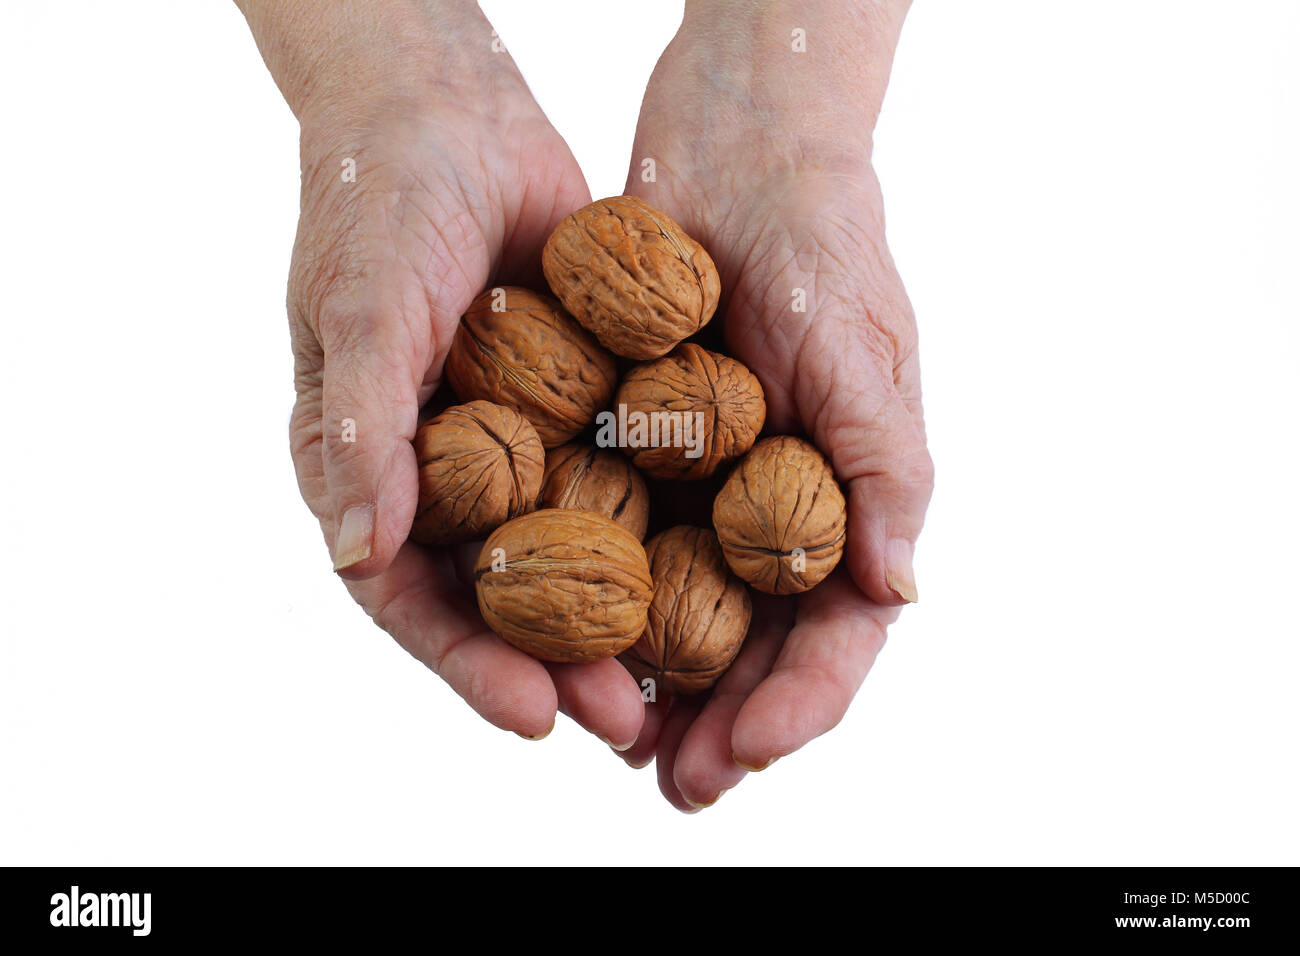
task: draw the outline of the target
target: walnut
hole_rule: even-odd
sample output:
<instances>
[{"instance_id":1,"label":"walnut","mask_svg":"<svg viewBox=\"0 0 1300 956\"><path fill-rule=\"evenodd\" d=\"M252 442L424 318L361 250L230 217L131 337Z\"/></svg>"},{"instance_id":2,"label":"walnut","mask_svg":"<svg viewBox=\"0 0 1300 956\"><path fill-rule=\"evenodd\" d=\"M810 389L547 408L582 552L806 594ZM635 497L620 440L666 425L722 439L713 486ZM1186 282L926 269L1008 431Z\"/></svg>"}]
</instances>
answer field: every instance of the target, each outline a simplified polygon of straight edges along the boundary
<instances>
[{"instance_id":1,"label":"walnut","mask_svg":"<svg viewBox=\"0 0 1300 956\"><path fill-rule=\"evenodd\" d=\"M643 360L662 356L708 323L717 306L720 290L719 275L708 253L669 217L635 197L621 196L595 202L570 215L556 228L543 248L542 263L547 283L569 312L610 350L629 359Z\"/></svg>"},{"instance_id":2,"label":"walnut","mask_svg":"<svg viewBox=\"0 0 1300 956\"><path fill-rule=\"evenodd\" d=\"M635 465L652 478L696 480L709 476L723 464L748 452L763 427L767 410L762 389L756 377L741 362L687 342L665 358L639 365L628 373L616 394L615 405L629 420L628 435L632 436L637 414L647 416L647 444L636 446L630 441L623 446ZM673 440L680 434L686 441Z\"/></svg>"},{"instance_id":3,"label":"walnut","mask_svg":"<svg viewBox=\"0 0 1300 956\"><path fill-rule=\"evenodd\" d=\"M517 410L532 423L546 448L554 447L570 440L592 422L597 412L608 404L616 383L615 360L550 297L519 287L504 286L488 289L471 304L455 334L445 363L444 374L461 400L485 399Z\"/></svg>"},{"instance_id":4,"label":"walnut","mask_svg":"<svg viewBox=\"0 0 1300 956\"><path fill-rule=\"evenodd\" d=\"M538 508L563 508L589 511L611 518L629 530L639 540L644 537L649 518L649 493L644 480L635 468L621 455L612 451L574 444L569 444L549 451L546 456L542 485L537 504Z\"/></svg>"},{"instance_id":5,"label":"walnut","mask_svg":"<svg viewBox=\"0 0 1300 956\"><path fill-rule=\"evenodd\" d=\"M475 566L477 600L482 617L491 629L512 645L541 660L561 662L588 662L616 655L636 641L644 630L652 586L647 558L640 541L619 524L604 516L577 510L549 509L535 511L502 525L487 540Z\"/></svg>"},{"instance_id":6,"label":"walnut","mask_svg":"<svg viewBox=\"0 0 1300 956\"><path fill-rule=\"evenodd\" d=\"M746 586L730 572L715 534L709 529L678 525L657 535L645 546L654 587L645 632L638 641L619 658L638 681L652 677L659 688L674 694L694 694L709 689L732 664L747 633L753 611Z\"/></svg>"},{"instance_id":7,"label":"walnut","mask_svg":"<svg viewBox=\"0 0 1300 956\"><path fill-rule=\"evenodd\" d=\"M731 570L757 589L771 594L790 594L809 590L827 576L840 560L845 543L846 503L829 464L810 443L788 435L760 440L732 472L713 504L713 523Z\"/></svg>"},{"instance_id":8,"label":"walnut","mask_svg":"<svg viewBox=\"0 0 1300 956\"><path fill-rule=\"evenodd\" d=\"M481 400L450 407L418 429L413 441L419 470L419 500L411 533L412 539L434 547L481 538L509 519L531 510L541 484L545 452L533 426L516 411Z\"/></svg>"}]
</instances>

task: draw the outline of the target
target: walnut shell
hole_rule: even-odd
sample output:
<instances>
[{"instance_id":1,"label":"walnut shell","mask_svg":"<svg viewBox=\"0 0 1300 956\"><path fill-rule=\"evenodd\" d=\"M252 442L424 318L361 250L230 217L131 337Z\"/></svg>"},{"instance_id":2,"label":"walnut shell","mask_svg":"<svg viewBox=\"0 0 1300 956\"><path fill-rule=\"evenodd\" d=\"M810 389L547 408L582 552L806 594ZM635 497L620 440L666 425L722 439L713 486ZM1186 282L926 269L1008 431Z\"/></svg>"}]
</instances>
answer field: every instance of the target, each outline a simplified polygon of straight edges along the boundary
<instances>
[{"instance_id":1,"label":"walnut shell","mask_svg":"<svg viewBox=\"0 0 1300 956\"><path fill-rule=\"evenodd\" d=\"M502 525L488 539L475 565L476 590L479 609L486 624L510 644L541 660L561 662L588 662L616 655L635 642L644 630L652 588L649 566L641 542L619 524L603 516L576 510L548 509L536 511Z\"/></svg>"},{"instance_id":2,"label":"walnut shell","mask_svg":"<svg viewBox=\"0 0 1300 956\"><path fill-rule=\"evenodd\" d=\"M545 454L534 427L516 411L481 400L451 407L419 427L413 441L418 463L419 499L410 537L421 543L438 546L482 538L505 521L531 510L541 485Z\"/></svg>"},{"instance_id":3,"label":"walnut shell","mask_svg":"<svg viewBox=\"0 0 1300 956\"><path fill-rule=\"evenodd\" d=\"M810 443L788 435L760 440L733 471L714 501L713 520L726 560L735 573L757 589L772 594L791 594L809 590L827 576L840 560L845 543L846 503L830 465Z\"/></svg>"},{"instance_id":4,"label":"walnut shell","mask_svg":"<svg viewBox=\"0 0 1300 956\"><path fill-rule=\"evenodd\" d=\"M568 444L547 452L537 507L585 510L609 517L621 524L640 540L644 538L649 516L649 493L642 475L621 455L612 451L574 444Z\"/></svg>"},{"instance_id":5,"label":"walnut shell","mask_svg":"<svg viewBox=\"0 0 1300 956\"><path fill-rule=\"evenodd\" d=\"M765 422L766 404L759 380L741 362L687 342L665 357L636 367L626 375L615 396L615 406L627 416L629 440L634 433L631 425L637 413L648 417L647 444L635 448L630 442L623 449L641 471L658 480L697 480L707 477L725 463L749 451ZM688 442L663 440L666 429L676 438L678 428Z\"/></svg>"},{"instance_id":6,"label":"walnut shell","mask_svg":"<svg viewBox=\"0 0 1300 956\"><path fill-rule=\"evenodd\" d=\"M461 401L485 399L517 410L532 423L546 448L559 446L581 432L609 402L617 380L614 358L552 298L520 287L505 286L488 289L472 302L455 334L443 371Z\"/></svg>"},{"instance_id":7,"label":"walnut shell","mask_svg":"<svg viewBox=\"0 0 1300 956\"><path fill-rule=\"evenodd\" d=\"M747 634L753 607L746 586L730 572L713 530L681 525L656 535L646 546L654 588L644 634L619 658L637 680L655 679L657 687L674 694L695 694L711 688L736 657Z\"/></svg>"},{"instance_id":8,"label":"walnut shell","mask_svg":"<svg viewBox=\"0 0 1300 956\"><path fill-rule=\"evenodd\" d=\"M554 231L543 248L542 264L546 282L568 311L610 350L624 357L640 360L660 357L708 323L718 305L720 282L716 267L706 251L666 214L633 197L619 196L594 202L567 217Z\"/></svg>"}]
</instances>

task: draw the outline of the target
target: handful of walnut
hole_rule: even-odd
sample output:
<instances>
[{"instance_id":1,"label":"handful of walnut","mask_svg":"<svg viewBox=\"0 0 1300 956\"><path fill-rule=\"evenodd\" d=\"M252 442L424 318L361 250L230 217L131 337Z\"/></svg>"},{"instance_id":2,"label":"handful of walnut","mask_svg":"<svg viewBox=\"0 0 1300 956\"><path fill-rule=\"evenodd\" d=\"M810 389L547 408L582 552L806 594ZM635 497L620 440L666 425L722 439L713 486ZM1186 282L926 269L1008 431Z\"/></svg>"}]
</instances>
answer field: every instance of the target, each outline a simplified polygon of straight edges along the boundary
<instances>
[{"instance_id":1,"label":"handful of walnut","mask_svg":"<svg viewBox=\"0 0 1300 956\"><path fill-rule=\"evenodd\" d=\"M489 627L514 646L546 661L585 662L618 655L635 678L669 694L694 694L710 689L740 652L751 620L750 588L782 596L812 589L838 565L845 545L846 503L830 465L811 443L791 436L760 437L767 414L761 381L738 360L688 340L707 326L720 300L720 276L707 252L664 213L625 195L593 203L562 221L544 247L541 266L553 297L518 287L490 287L470 306L450 347L444 375L461 401L421 427L415 438L420 468L419 503L412 538L432 546L487 538L474 569L478 606Z\"/></svg>"}]
</instances>

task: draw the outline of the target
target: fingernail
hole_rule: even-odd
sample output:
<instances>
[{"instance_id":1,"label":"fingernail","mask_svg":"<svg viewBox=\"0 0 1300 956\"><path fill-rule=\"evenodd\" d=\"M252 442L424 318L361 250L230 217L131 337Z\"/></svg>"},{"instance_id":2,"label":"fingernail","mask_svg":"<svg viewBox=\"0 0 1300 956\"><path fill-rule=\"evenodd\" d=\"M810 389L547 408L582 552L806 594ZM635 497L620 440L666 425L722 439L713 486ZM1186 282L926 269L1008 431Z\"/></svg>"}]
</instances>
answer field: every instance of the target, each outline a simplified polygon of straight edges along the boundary
<instances>
[{"instance_id":1,"label":"fingernail","mask_svg":"<svg viewBox=\"0 0 1300 956\"><path fill-rule=\"evenodd\" d=\"M653 756L641 763L635 763L629 760L625 760L625 762L630 768L638 770L643 769L650 765L653 761Z\"/></svg>"},{"instance_id":2,"label":"fingernail","mask_svg":"<svg viewBox=\"0 0 1300 956\"><path fill-rule=\"evenodd\" d=\"M554 720L546 731L539 735L532 736L517 732L515 733L522 738L531 741L538 741L547 737L554 729L555 725Z\"/></svg>"},{"instance_id":3,"label":"fingernail","mask_svg":"<svg viewBox=\"0 0 1300 956\"><path fill-rule=\"evenodd\" d=\"M635 739L623 745L617 745L613 743L607 738L601 736L601 740L614 751L621 753L629 749L634 745L636 741Z\"/></svg>"},{"instance_id":4,"label":"fingernail","mask_svg":"<svg viewBox=\"0 0 1300 956\"><path fill-rule=\"evenodd\" d=\"M885 578L887 586L901 599L910 603L917 603L918 599L913 570L913 544L904 538L894 538L888 542L885 555Z\"/></svg>"},{"instance_id":5,"label":"fingernail","mask_svg":"<svg viewBox=\"0 0 1300 956\"><path fill-rule=\"evenodd\" d=\"M716 804L723 794L725 794L729 788L724 788L717 793L711 800L705 803L697 803L685 797L687 803L698 810L708 808Z\"/></svg>"},{"instance_id":6,"label":"fingernail","mask_svg":"<svg viewBox=\"0 0 1300 956\"><path fill-rule=\"evenodd\" d=\"M699 812L702 808L692 805L690 809L677 808L683 813L686 814L694 814Z\"/></svg>"},{"instance_id":7,"label":"fingernail","mask_svg":"<svg viewBox=\"0 0 1300 956\"><path fill-rule=\"evenodd\" d=\"M369 504L351 506L343 516L336 541L334 564L334 571L343 570L371 556L374 520L374 507Z\"/></svg>"},{"instance_id":8,"label":"fingernail","mask_svg":"<svg viewBox=\"0 0 1300 956\"><path fill-rule=\"evenodd\" d=\"M733 762L739 767L749 772L759 772L769 767L779 759L776 755L768 759L767 762L759 766L750 765L743 762L733 754Z\"/></svg>"}]
</instances>

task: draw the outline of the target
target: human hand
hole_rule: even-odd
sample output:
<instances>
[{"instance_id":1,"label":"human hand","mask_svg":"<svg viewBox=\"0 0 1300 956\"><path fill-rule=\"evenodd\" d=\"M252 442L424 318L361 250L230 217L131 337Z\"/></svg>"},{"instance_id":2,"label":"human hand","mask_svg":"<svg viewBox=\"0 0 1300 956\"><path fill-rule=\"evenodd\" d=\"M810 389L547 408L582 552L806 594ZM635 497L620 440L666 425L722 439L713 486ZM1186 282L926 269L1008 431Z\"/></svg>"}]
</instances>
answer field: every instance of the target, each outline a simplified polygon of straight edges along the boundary
<instances>
[{"instance_id":1,"label":"human hand","mask_svg":"<svg viewBox=\"0 0 1300 956\"><path fill-rule=\"evenodd\" d=\"M638 686L615 660L584 666L541 663L506 644L485 627L475 606L467 574L450 553L434 553L406 541L417 503L417 464L412 442L419 410L437 389L445 356L463 311L489 281L540 286L540 248L557 222L590 199L578 164L533 99L475 3L466 0L389 0L361 5L241 1L268 66L301 124L302 200L288 293L297 398L290 423L292 453L302 495L320 522L337 570L361 606L411 654L440 675L489 722L535 740L549 732L558 708L613 746L634 741L645 713Z\"/></svg>"},{"instance_id":2,"label":"human hand","mask_svg":"<svg viewBox=\"0 0 1300 956\"><path fill-rule=\"evenodd\" d=\"M638 742L622 756L637 767L656 757L661 791L683 811L709 805L747 773L794 751L840 722L903 604L917 599L911 555L931 493L933 473L922 420L916 327L910 305L885 243L882 199L871 163L871 136L907 4L769 3L719 4L720 0L689 0L682 28L664 53L646 90L627 189L672 216L713 255L728 299L718 311L729 350L757 374L766 390L769 432L806 432L828 456L848 490L849 522L845 561L819 588L794 599L756 595L754 622L740 656L702 704L685 697L649 710ZM806 30L807 53L791 50L791 29ZM654 182L643 181L646 158L654 160ZM795 311L800 289L806 297L806 312Z\"/></svg>"}]
</instances>

